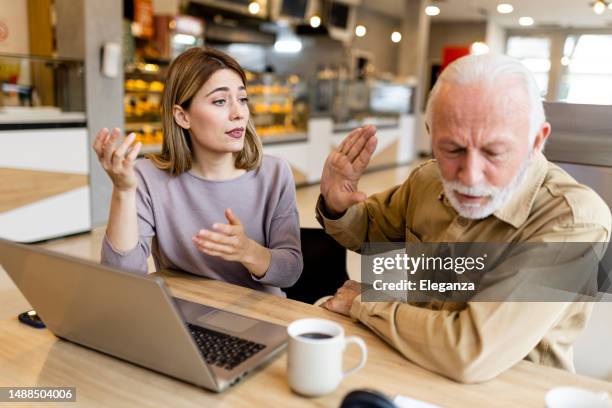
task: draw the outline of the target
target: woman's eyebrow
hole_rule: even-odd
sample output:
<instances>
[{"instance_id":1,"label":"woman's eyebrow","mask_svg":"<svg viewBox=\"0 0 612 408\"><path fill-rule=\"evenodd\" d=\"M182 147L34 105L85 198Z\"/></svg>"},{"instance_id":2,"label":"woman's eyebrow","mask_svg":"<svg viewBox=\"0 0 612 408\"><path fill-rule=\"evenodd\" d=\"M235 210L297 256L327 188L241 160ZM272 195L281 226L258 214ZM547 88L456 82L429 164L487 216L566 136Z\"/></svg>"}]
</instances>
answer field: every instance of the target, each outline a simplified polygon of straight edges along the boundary
<instances>
[{"instance_id":1,"label":"woman's eyebrow","mask_svg":"<svg viewBox=\"0 0 612 408\"><path fill-rule=\"evenodd\" d=\"M229 87L220 87L218 88L217 88L208 93L206 96L207 97L216 92L222 91L227 92L231 91ZM246 87L244 86L240 86L238 89L239 91L246 90Z\"/></svg>"}]
</instances>

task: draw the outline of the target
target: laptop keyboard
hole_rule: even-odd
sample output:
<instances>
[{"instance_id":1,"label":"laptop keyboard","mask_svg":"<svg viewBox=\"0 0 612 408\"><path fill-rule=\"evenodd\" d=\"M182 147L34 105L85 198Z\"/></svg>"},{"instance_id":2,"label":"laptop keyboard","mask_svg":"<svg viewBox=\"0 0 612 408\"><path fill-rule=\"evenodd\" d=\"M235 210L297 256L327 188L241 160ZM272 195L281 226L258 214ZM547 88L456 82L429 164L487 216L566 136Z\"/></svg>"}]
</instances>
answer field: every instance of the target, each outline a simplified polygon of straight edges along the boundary
<instances>
[{"instance_id":1,"label":"laptop keyboard","mask_svg":"<svg viewBox=\"0 0 612 408\"><path fill-rule=\"evenodd\" d=\"M265 345L254 342L209 329L194 325L188 323L188 327L196 343L207 363L230 370L231 370L266 347Z\"/></svg>"}]
</instances>

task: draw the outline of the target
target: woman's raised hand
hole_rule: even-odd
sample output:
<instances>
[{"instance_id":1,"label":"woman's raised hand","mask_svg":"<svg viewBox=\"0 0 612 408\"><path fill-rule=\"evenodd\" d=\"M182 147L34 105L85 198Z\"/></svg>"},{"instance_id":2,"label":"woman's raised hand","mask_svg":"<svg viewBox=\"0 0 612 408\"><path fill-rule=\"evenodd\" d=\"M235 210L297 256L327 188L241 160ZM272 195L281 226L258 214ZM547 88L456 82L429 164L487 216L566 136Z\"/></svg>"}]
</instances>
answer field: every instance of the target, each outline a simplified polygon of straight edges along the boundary
<instances>
[{"instance_id":1,"label":"woman's raised hand","mask_svg":"<svg viewBox=\"0 0 612 408\"><path fill-rule=\"evenodd\" d=\"M135 137L134 133L128 134L118 146L114 146L120 135L120 129L116 128L111 132L106 128L102 128L97 135L93 147L102 166L111 179L114 188L120 191L132 191L136 190L137 184L137 180L134 169L134 162L141 148L140 141L132 145Z\"/></svg>"}]
</instances>

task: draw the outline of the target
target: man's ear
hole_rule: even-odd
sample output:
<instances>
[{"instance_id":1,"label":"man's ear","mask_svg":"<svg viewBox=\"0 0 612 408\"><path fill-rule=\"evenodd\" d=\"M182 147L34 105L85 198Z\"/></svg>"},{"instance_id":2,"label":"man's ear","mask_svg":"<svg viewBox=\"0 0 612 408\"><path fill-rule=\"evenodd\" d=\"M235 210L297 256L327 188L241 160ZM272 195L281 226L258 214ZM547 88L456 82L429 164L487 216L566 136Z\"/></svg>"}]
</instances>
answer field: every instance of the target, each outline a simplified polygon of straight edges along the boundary
<instances>
[{"instance_id":1,"label":"man's ear","mask_svg":"<svg viewBox=\"0 0 612 408\"><path fill-rule=\"evenodd\" d=\"M545 144L547 139L551 132L551 126L549 122L544 122L535 138L532 151L537 151L539 152L543 150Z\"/></svg>"},{"instance_id":2,"label":"man's ear","mask_svg":"<svg viewBox=\"0 0 612 408\"><path fill-rule=\"evenodd\" d=\"M174 105L173 108L173 116L176 123L184 129L189 129L190 127L190 119L189 115L182 107L178 105Z\"/></svg>"}]
</instances>

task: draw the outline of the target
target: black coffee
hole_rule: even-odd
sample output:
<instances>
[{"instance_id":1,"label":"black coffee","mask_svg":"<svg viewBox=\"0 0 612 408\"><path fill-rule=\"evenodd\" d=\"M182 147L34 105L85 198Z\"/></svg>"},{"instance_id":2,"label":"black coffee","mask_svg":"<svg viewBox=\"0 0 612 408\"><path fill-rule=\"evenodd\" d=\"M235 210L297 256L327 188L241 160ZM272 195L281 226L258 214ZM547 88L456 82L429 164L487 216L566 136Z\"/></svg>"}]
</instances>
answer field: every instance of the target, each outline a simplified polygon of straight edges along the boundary
<instances>
[{"instance_id":1,"label":"black coffee","mask_svg":"<svg viewBox=\"0 0 612 408\"><path fill-rule=\"evenodd\" d=\"M328 339L333 337L334 336L325 333L315 332L310 332L306 333L303 333L298 336L300 337L310 339Z\"/></svg>"}]
</instances>

